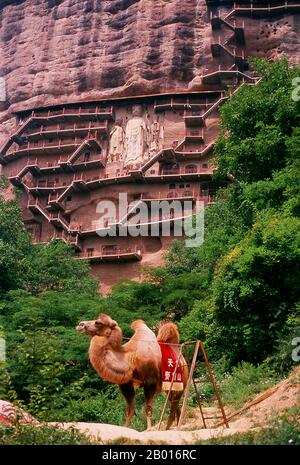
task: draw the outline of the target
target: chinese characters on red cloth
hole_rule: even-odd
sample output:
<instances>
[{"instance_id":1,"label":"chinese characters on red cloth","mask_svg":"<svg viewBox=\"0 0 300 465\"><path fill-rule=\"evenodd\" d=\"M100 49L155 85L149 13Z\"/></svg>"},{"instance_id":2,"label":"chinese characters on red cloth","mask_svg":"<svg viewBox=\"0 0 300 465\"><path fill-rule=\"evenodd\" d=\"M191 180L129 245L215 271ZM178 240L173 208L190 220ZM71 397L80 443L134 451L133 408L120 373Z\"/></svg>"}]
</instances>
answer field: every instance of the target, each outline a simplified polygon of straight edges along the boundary
<instances>
[{"instance_id":1,"label":"chinese characters on red cloth","mask_svg":"<svg viewBox=\"0 0 300 465\"><path fill-rule=\"evenodd\" d=\"M182 364L180 359L178 363L178 358L175 352L170 345L164 343L160 343L160 345L162 356L162 391L170 391L168 390L176 391L183 391L183 381Z\"/></svg>"}]
</instances>

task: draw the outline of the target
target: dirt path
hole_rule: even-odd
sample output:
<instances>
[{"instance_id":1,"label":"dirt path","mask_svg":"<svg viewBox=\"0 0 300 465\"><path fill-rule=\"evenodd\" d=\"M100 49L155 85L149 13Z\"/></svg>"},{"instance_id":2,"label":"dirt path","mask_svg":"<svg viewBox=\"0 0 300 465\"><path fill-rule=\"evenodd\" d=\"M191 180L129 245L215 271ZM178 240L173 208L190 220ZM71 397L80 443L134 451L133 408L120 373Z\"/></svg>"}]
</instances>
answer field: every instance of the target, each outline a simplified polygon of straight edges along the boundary
<instances>
[{"instance_id":1,"label":"dirt path","mask_svg":"<svg viewBox=\"0 0 300 465\"><path fill-rule=\"evenodd\" d=\"M130 442L148 444L146 443L158 444L162 443L167 444L192 444L199 440L205 440L214 437L222 437L251 430L256 428L265 426L269 418L282 412L288 408L300 403L300 367L297 367L287 379L261 393L252 400L246 403L241 410L239 414L229 418L229 422L230 428L220 427L216 428L198 429L201 424L200 414L198 414L192 419L188 419L186 423L181 431L174 429L167 431L157 431L153 430L140 432L132 429L108 424L88 423L53 423L60 427L67 428L73 425L80 431L91 437L100 444L113 442L118 443Z\"/></svg>"},{"instance_id":2,"label":"dirt path","mask_svg":"<svg viewBox=\"0 0 300 465\"><path fill-rule=\"evenodd\" d=\"M88 423L82 423L61 423L56 425L64 428L68 428L74 426L80 431L96 440L99 444L112 442L117 443L124 443L124 439L131 441L145 444L149 443L160 444L192 444L196 441L201 439L204 440L212 437L229 435L241 431L232 427L228 428L207 429L203 429L192 431L179 431L175 430L163 431L145 431L141 432L128 428L108 424Z\"/></svg>"}]
</instances>

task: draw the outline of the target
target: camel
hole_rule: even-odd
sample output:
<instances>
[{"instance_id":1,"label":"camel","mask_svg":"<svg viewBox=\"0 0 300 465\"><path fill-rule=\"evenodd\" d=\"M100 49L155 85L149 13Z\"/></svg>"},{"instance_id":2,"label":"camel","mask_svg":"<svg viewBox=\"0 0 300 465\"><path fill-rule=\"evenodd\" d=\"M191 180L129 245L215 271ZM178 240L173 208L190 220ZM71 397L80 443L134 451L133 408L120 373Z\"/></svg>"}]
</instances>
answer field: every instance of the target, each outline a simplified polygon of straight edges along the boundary
<instances>
[{"instance_id":1,"label":"camel","mask_svg":"<svg viewBox=\"0 0 300 465\"><path fill-rule=\"evenodd\" d=\"M179 344L179 335L176 324L170 322L162 325L159 330L157 338L152 330L141 320L137 320L130 324L135 333L128 342L122 345L123 333L117 322L108 315L100 314L97 320L81 321L75 329L80 333L91 336L89 351L89 358L93 367L102 379L118 385L127 403L126 419L125 426L129 426L134 413L135 388L144 388L146 419L147 417L147 429L152 427L152 406L155 395L162 390L162 375L161 370L162 358L159 342ZM171 407L166 429L170 428L176 416L178 422L180 414L179 403L183 391L172 391L170 397ZM183 371L183 385L187 383L188 373L187 365L182 357Z\"/></svg>"}]
</instances>

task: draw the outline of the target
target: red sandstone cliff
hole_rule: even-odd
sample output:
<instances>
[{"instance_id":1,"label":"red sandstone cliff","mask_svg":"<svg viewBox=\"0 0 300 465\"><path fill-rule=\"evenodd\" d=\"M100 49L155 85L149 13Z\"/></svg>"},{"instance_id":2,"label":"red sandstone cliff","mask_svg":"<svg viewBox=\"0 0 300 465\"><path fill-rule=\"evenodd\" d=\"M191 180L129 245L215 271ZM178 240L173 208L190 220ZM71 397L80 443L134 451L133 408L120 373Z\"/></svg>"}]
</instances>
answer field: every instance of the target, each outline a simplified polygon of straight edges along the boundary
<instances>
[{"instance_id":1,"label":"red sandstone cliff","mask_svg":"<svg viewBox=\"0 0 300 465\"><path fill-rule=\"evenodd\" d=\"M1 108L6 110L0 114L0 121L5 119L6 111L13 111L35 106L80 99L153 93L186 88L192 80L213 67L210 50L211 29L205 0L116 0L0 0L0 74L5 80L7 99ZM248 24L247 53L255 55L279 56L285 53L296 61L300 58L300 29L299 16L286 15L282 18L261 19L259 28L256 20L252 31Z\"/></svg>"},{"instance_id":2,"label":"red sandstone cliff","mask_svg":"<svg viewBox=\"0 0 300 465\"><path fill-rule=\"evenodd\" d=\"M104 173L101 166L86 175L86 182L94 182L90 193L76 196L77 186L60 165L60 137L77 147L76 135L89 130L86 117L78 127L77 119L67 118L68 128L61 122L61 116L54 116L54 122L46 115L48 132L44 131L40 121L29 121L29 127L14 121L13 112L63 103L119 97L199 89L202 75L218 70L248 70L246 58L250 56L279 57L286 54L294 63L300 59L299 8L287 8L289 2L281 3L281 13L267 10L254 15L252 11L238 11L239 5L232 12L230 3L214 9L212 18L204 0L82 0L0 0L0 147L6 138L1 155L7 157L7 151L16 152L7 165L6 173L20 186L31 155L38 156L44 174L38 177L42 184L35 188L45 189L42 200L47 202L47 194L66 185L65 192L71 186L82 209L73 210L68 207L68 215L74 215L62 223L58 217L50 217L43 206L36 201L29 206L26 194L20 203L27 221L34 223L33 234L38 228L46 236L57 226L59 233L70 232L71 220L78 221L77 210L81 221L86 227L95 216L94 201L111 195L114 199L118 192L114 181L110 181L112 193L107 186L103 191L103 180L118 177L127 166L113 157L107 158ZM186 173L188 184L172 185L164 178L164 189L187 188L205 192L208 188L199 181L197 173L204 179L210 179L207 162L201 154L208 154L218 133L218 119L216 103L220 104L220 85L236 84L234 71L230 81L210 81L214 74L203 80L203 85L215 86L216 96L202 95L195 108L205 107L204 114L185 115L186 108L192 108L190 103L177 103L177 111L167 103L159 119L154 100L147 98L147 123L162 124L164 137L163 148L174 147L193 157L198 156L196 165L188 165L186 159L180 173ZM126 251L138 261L118 264L118 275L140 279L140 264L159 264L169 243L158 238L158 242L143 242L143 255ZM95 263L93 269L101 277L102 285L109 287L116 281L116 263L108 263L104 269L101 263ZM88 236L81 248L84 254L96 250L95 259L111 255L102 251L103 244ZM126 99L125 105L116 103L113 110L123 123L133 114L132 101ZM137 196L143 193L144 171L138 181L130 176L123 188ZM106 153L108 146L104 136L100 148ZM108 116L106 130L109 135L113 124ZM162 188L162 182L152 186L152 193ZM161 167L156 166L152 173L159 175ZM190 126L185 116L195 118ZM49 186L42 177L50 175ZM53 180L53 168L58 177ZM77 152L83 157L92 155ZM124 248L124 241L117 243ZM86 231L95 231L93 226Z\"/></svg>"},{"instance_id":3,"label":"red sandstone cliff","mask_svg":"<svg viewBox=\"0 0 300 465\"><path fill-rule=\"evenodd\" d=\"M210 26L207 20L207 8L204 0L189 0L185 2L178 0L31 0L5 2L10 4L1 8L0 15L0 46L1 74L6 80L8 99L7 104L16 109L60 101L108 96L130 95L157 92L167 89L184 88L203 65L203 53Z\"/></svg>"}]
</instances>

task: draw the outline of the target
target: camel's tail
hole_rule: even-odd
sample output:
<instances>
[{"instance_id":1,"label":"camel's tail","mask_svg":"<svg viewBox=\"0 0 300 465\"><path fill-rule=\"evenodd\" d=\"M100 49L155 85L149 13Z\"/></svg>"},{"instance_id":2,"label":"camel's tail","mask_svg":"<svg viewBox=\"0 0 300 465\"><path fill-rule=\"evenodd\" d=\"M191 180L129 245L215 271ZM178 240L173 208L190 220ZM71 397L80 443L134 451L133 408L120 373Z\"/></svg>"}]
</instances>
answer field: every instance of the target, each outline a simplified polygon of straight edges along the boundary
<instances>
[{"instance_id":1,"label":"camel's tail","mask_svg":"<svg viewBox=\"0 0 300 465\"><path fill-rule=\"evenodd\" d=\"M169 323L164 323L159 329L157 339L158 342L164 342L172 344L179 344L179 334L178 329L176 324L171 322L167 322Z\"/></svg>"}]
</instances>

